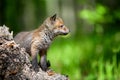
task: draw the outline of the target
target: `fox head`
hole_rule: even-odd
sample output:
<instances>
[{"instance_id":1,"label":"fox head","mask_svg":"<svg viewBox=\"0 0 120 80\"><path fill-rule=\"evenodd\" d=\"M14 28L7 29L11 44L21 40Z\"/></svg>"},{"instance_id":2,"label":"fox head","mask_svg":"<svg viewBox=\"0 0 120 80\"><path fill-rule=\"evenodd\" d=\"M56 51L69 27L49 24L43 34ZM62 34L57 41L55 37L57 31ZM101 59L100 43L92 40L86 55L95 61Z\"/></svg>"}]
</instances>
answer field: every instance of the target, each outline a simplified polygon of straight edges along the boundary
<instances>
[{"instance_id":1,"label":"fox head","mask_svg":"<svg viewBox=\"0 0 120 80\"><path fill-rule=\"evenodd\" d=\"M52 31L55 35L65 35L69 33L69 29L65 26L63 21L59 16L58 18L56 14L46 19L45 22L44 22L48 29Z\"/></svg>"}]
</instances>

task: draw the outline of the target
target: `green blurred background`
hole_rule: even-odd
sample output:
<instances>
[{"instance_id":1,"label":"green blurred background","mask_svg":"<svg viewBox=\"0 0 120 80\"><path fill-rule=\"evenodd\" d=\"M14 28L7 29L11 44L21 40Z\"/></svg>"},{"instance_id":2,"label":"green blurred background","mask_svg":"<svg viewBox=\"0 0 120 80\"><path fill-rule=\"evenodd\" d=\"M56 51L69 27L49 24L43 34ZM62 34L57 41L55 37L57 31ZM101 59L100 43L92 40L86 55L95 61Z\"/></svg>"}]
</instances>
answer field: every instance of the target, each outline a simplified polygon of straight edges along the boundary
<instances>
[{"instance_id":1,"label":"green blurred background","mask_svg":"<svg viewBox=\"0 0 120 80\"><path fill-rule=\"evenodd\" d=\"M51 68L57 72L63 74L67 74L71 80L120 80L120 0L0 0L0 25L6 24L5 25L11 28L9 29L13 31L14 31L14 35L21 31L30 30L36 29L44 20L46 17L51 16L56 13L61 17L62 17L65 23L70 29L71 33L67 36L63 37L59 37L54 40L48 52L48 58L51 62Z\"/></svg>"}]
</instances>

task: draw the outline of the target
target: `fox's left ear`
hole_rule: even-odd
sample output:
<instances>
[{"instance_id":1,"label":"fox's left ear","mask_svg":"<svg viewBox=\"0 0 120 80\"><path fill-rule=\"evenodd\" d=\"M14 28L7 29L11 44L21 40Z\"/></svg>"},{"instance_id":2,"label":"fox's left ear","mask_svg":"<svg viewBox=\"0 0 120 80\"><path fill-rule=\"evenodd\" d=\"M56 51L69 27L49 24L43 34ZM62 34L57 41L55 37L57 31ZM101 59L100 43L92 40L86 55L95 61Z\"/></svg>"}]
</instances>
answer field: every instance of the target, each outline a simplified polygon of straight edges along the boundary
<instances>
[{"instance_id":1,"label":"fox's left ear","mask_svg":"<svg viewBox=\"0 0 120 80\"><path fill-rule=\"evenodd\" d=\"M51 17L50 18L51 21L55 21L57 17L57 14L55 14Z\"/></svg>"}]
</instances>

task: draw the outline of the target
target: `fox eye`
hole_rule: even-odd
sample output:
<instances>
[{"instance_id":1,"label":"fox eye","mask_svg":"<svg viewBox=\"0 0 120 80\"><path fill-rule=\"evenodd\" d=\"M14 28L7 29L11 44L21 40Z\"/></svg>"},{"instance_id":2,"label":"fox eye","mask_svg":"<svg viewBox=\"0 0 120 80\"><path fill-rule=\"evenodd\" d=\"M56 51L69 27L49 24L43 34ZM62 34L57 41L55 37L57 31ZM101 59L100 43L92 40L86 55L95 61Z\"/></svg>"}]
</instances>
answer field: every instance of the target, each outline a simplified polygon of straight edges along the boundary
<instances>
[{"instance_id":1,"label":"fox eye","mask_svg":"<svg viewBox=\"0 0 120 80\"><path fill-rule=\"evenodd\" d=\"M61 25L60 28L63 28L64 25Z\"/></svg>"}]
</instances>

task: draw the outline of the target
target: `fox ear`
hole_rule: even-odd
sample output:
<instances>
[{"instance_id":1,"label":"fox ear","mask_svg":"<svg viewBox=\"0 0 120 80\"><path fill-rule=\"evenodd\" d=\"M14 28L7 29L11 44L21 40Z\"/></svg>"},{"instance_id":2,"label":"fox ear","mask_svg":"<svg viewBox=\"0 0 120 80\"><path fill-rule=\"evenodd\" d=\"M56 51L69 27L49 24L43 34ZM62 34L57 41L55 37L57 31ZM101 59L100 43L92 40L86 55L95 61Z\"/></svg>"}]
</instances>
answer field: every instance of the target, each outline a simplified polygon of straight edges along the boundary
<instances>
[{"instance_id":1,"label":"fox ear","mask_svg":"<svg viewBox=\"0 0 120 80\"><path fill-rule=\"evenodd\" d=\"M51 21L55 21L57 16L57 14L55 14L51 17L50 18Z\"/></svg>"}]
</instances>

